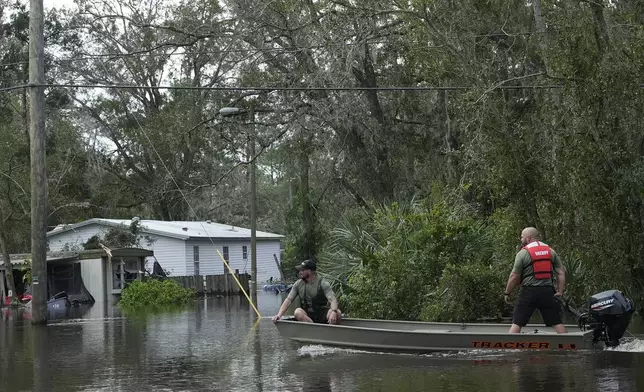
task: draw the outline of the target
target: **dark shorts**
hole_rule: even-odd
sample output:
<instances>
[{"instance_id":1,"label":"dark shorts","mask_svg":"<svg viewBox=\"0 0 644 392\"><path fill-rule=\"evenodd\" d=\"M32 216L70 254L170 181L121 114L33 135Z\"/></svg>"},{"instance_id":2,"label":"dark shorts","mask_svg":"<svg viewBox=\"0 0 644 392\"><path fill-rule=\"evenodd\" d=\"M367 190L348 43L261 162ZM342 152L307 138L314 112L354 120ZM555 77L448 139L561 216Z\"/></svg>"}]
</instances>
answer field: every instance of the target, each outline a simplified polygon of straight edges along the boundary
<instances>
[{"instance_id":1,"label":"dark shorts","mask_svg":"<svg viewBox=\"0 0 644 392\"><path fill-rule=\"evenodd\" d=\"M308 317L315 323L320 323L324 324L328 323L327 315L328 311L329 310L320 310L322 311L314 312L306 312Z\"/></svg>"},{"instance_id":2,"label":"dark shorts","mask_svg":"<svg viewBox=\"0 0 644 392\"><path fill-rule=\"evenodd\" d=\"M552 326L562 323L560 306L554 296L556 290L551 286L526 286L521 288L518 299L513 312L513 323L522 327L526 325L531 317L535 309L538 309L546 326Z\"/></svg>"}]
</instances>

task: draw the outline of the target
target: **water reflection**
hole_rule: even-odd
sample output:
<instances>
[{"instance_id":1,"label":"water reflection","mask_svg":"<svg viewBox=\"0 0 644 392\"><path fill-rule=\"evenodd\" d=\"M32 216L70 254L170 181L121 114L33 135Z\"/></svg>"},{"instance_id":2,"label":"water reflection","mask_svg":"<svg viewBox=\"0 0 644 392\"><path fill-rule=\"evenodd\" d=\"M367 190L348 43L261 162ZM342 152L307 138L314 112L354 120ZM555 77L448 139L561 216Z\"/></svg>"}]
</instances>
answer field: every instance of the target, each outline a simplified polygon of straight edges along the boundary
<instances>
[{"instance_id":1,"label":"water reflection","mask_svg":"<svg viewBox=\"0 0 644 392\"><path fill-rule=\"evenodd\" d=\"M618 352L552 354L520 352L508 353L481 352L473 354L397 355L370 353L298 344L281 338L268 318L256 323L253 311L243 298L210 298L197 302L189 308L162 314L134 315L124 314L119 309L98 304L44 327L32 327L24 311L3 311L0 323L0 391L32 390L37 391L199 391L203 390L230 391L428 391L574 391L637 390L638 386L644 387L642 354ZM266 316L275 314L284 296L259 293L259 311Z\"/></svg>"},{"instance_id":2,"label":"water reflection","mask_svg":"<svg viewBox=\"0 0 644 392\"><path fill-rule=\"evenodd\" d=\"M570 367L564 368L561 364L566 362L554 355L532 355L526 359L528 360L518 361L513 365L513 372L515 376L516 383L520 390L532 391L541 390L563 391L568 390L579 390L577 389L567 389L566 386L567 381L573 381L579 374L569 374Z\"/></svg>"},{"instance_id":3,"label":"water reflection","mask_svg":"<svg viewBox=\"0 0 644 392\"><path fill-rule=\"evenodd\" d=\"M314 374L302 377L302 390L306 391L323 392L332 392L331 379L330 374Z\"/></svg>"},{"instance_id":4,"label":"water reflection","mask_svg":"<svg viewBox=\"0 0 644 392\"><path fill-rule=\"evenodd\" d=\"M254 367L255 371L254 378L257 392L263 392L262 379L263 381L262 372L262 360L261 337L259 331L259 326L260 320L257 320L254 325L252 330L253 338L253 345Z\"/></svg>"},{"instance_id":5,"label":"water reflection","mask_svg":"<svg viewBox=\"0 0 644 392\"><path fill-rule=\"evenodd\" d=\"M57 368L48 362L51 357L49 342L51 340L49 335L50 331L47 327L40 326L33 328L32 335L33 342L32 349L34 353L33 362L33 371L32 375L33 383L33 390L37 392L50 391L53 384L51 369Z\"/></svg>"}]
</instances>

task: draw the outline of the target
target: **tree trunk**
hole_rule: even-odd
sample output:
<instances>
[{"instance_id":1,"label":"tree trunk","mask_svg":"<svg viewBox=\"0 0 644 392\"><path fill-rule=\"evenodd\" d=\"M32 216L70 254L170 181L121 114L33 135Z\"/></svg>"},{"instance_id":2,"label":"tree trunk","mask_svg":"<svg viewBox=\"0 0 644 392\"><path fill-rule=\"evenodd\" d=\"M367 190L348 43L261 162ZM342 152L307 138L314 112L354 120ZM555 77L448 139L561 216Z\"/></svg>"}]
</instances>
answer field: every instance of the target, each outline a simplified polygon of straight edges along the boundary
<instances>
[{"instance_id":1,"label":"tree trunk","mask_svg":"<svg viewBox=\"0 0 644 392\"><path fill-rule=\"evenodd\" d=\"M460 135L458 134L458 130L453 130L452 123L449 112L449 100L447 91L440 91L439 95L442 106L442 119L445 131L444 133L445 151L447 164L445 170L447 180L449 184L455 184L459 182L458 165L458 159L455 153L459 148L460 142Z\"/></svg>"},{"instance_id":2,"label":"tree trunk","mask_svg":"<svg viewBox=\"0 0 644 392\"><path fill-rule=\"evenodd\" d=\"M375 165L375 171L372 184L372 194L375 199L384 200L392 200L395 192L393 171L389 159L389 149L384 143L376 142L369 147L375 156L376 160ZM352 73L362 87L374 88L378 87L376 71L372 62L370 53L369 46L365 44L362 62L361 61L362 69L352 66ZM366 90L362 93L366 96L368 102L371 115L378 123L380 127L379 132L382 137L389 132L390 126L387 122L378 94L377 90Z\"/></svg>"},{"instance_id":3,"label":"tree trunk","mask_svg":"<svg viewBox=\"0 0 644 392\"><path fill-rule=\"evenodd\" d=\"M311 205L310 198L309 176L310 172L310 163L309 159L308 146L305 146L299 154L300 178L300 185L302 208L302 221L304 225L305 233L305 252L308 258L313 257L316 253L315 222L314 212Z\"/></svg>"},{"instance_id":4,"label":"tree trunk","mask_svg":"<svg viewBox=\"0 0 644 392\"><path fill-rule=\"evenodd\" d=\"M589 3L593 13L595 35L599 53L602 58L608 50L610 45L610 41L607 24L604 13L604 6L602 0L597 0L589 2Z\"/></svg>"},{"instance_id":5,"label":"tree trunk","mask_svg":"<svg viewBox=\"0 0 644 392\"><path fill-rule=\"evenodd\" d=\"M12 270L12 266L10 258L10 254L8 248L8 243L4 227L0 227L0 246L4 262L5 269L5 273L7 284L7 289L11 291L13 296L16 297L16 291L14 279Z\"/></svg>"},{"instance_id":6,"label":"tree trunk","mask_svg":"<svg viewBox=\"0 0 644 392\"><path fill-rule=\"evenodd\" d=\"M542 60L546 71L549 74L547 54L548 42L546 32L546 28L545 23L542 16L541 0L533 0L532 4L533 8L534 20L537 33L539 33L538 37Z\"/></svg>"}]
</instances>

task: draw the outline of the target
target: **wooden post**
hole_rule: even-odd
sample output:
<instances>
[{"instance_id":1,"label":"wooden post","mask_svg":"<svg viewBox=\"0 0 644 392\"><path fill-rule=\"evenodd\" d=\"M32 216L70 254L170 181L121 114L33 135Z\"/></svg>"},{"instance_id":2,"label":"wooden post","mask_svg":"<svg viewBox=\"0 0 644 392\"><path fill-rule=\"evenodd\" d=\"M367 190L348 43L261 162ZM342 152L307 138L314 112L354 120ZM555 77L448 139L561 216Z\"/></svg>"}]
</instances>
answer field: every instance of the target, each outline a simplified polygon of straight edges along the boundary
<instances>
[{"instance_id":1,"label":"wooden post","mask_svg":"<svg viewBox=\"0 0 644 392\"><path fill-rule=\"evenodd\" d=\"M217 275L217 294L222 295L226 294L225 293L225 279L226 275L225 274L223 275Z\"/></svg>"},{"instance_id":2,"label":"wooden post","mask_svg":"<svg viewBox=\"0 0 644 392\"><path fill-rule=\"evenodd\" d=\"M45 145L46 134L45 125L44 84L44 19L43 0L30 0L29 17L29 76L30 92L29 96L30 106L30 148L31 170L31 236L32 270L32 324L46 324L47 320L46 253L47 241L46 236L48 205L47 176L46 172Z\"/></svg>"},{"instance_id":3,"label":"wooden post","mask_svg":"<svg viewBox=\"0 0 644 392\"><path fill-rule=\"evenodd\" d=\"M141 281L143 277L142 271L144 270L145 262L145 258L141 257L139 259L137 276L137 280Z\"/></svg>"},{"instance_id":4,"label":"wooden post","mask_svg":"<svg viewBox=\"0 0 644 392\"><path fill-rule=\"evenodd\" d=\"M251 159L250 170L251 193L250 197L251 211L251 264L250 292L251 300L256 307L257 305L257 263L256 230L257 221L256 204L256 177L255 134L255 117L254 106L251 104L249 111L251 135L250 136L250 149L249 158Z\"/></svg>"},{"instance_id":5,"label":"wooden post","mask_svg":"<svg viewBox=\"0 0 644 392\"><path fill-rule=\"evenodd\" d=\"M285 277L278 259L276 255L277 254L273 254L274 260L277 266L280 276L280 281L285 283Z\"/></svg>"},{"instance_id":6,"label":"wooden post","mask_svg":"<svg viewBox=\"0 0 644 392\"><path fill-rule=\"evenodd\" d=\"M5 299L5 275L4 271L0 271L0 307L2 307L4 303Z\"/></svg>"},{"instance_id":7,"label":"wooden post","mask_svg":"<svg viewBox=\"0 0 644 392\"><path fill-rule=\"evenodd\" d=\"M241 292L240 291L239 285L231 283L231 296L233 295L237 295ZM237 269L234 276L239 280L239 274Z\"/></svg>"},{"instance_id":8,"label":"wooden post","mask_svg":"<svg viewBox=\"0 0 644 392\"><path fill-rule=\"evenodd\" d=\"M120 259L120 288L122 291L125 287L125 266L124 259L122 256Z\"/></svg>"}]
</instances>

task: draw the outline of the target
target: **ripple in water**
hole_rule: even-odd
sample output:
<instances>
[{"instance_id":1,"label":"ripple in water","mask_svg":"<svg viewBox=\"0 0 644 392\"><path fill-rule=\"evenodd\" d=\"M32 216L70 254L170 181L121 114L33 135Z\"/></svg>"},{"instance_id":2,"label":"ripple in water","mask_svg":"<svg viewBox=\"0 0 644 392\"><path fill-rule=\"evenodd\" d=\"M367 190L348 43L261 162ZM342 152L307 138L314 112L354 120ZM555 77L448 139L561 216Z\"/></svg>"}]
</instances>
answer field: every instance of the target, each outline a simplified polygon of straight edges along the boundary
<instances>
[{"instance_id":1,"label":"ripple in water","mask_svg":"<svg viewBox=\"0 0 644 392\"><path fill-rule=\"evenodd\" d=\"M623 339L618 347L609 347L605 348L605 351L626 352L644 352L644 340L635 338L629 339Z\"/></svg>"},{"instance_id":2,"label":"ripple in water","mask_svg":"<svg viewBox=\"0 0 644 392\"><path fill-rule=\"evenodd\" d=\"M316 357L341 353L371 353L368 351L331 347L320 345L306 345L298 348L298 355L301 357Z\"/></svg>"},{"instance_id":3,"label":"ripple in water","mask_svg":"<svg viewBox=\"0 0 644 392\"><path fill-rule=\"evenodd\" d=\"M361 354L384 355L411 356L418 357L441 358L487 358L504 356L510 353L518 353L522 350L478 350L456 351L447 351L421 354L411 353L406 353L384 352L364 350L344 348L319 345L306 345L298 349L298 356L303 357L309 357L313 358L327 355L348 354ZM643 342L643 350L644 352L644 340Z\"/></svg>"},{"instance_id":4,"label":"ripple in water","mask_svg":"<svg viewBox=\"0 0 644 392\"><path fill-rule=\"evenodd\" d=\"M97 322L106 322L118 320L125 320L125 317L104 317L100 318L82 318L72 319L50 320L48 322L48 326L52 326L70 324L79 324Z\"/></svg>"}]
</instances>

